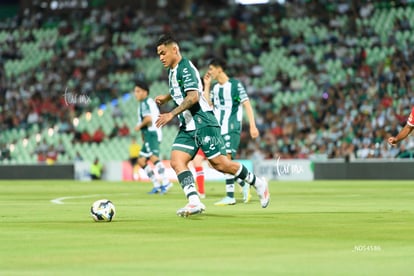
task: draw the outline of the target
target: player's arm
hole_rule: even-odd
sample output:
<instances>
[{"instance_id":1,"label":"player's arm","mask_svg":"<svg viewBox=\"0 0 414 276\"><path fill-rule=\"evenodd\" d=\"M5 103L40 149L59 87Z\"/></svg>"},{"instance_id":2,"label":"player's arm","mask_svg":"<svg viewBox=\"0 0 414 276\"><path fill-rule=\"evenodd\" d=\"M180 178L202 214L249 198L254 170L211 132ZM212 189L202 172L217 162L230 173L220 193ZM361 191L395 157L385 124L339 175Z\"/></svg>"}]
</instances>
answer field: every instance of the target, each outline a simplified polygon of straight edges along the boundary
<instances>
[{"instance_id":1,"label":"player's arm","mask_svg":"<svg viewBox=\"0 0 414 276\"><path fill-rule=\"evenodd\" d=\"M414 126L407 124L406 124L397 135L398 136L393 137L389 137L388 139L388 143L393 146L397 145L397 144L403 140L413 131L414 127Z\"/></svg>"},{"instance_id":2,"label":"player's arm","mask_svg":"<svg viewBox=\"0 0 414 276\"><path fill-rule=\"evenodd\" d=\"M249 100L245 100L242 104L246 112L247 117L249 122L250 130L250 134L252 138L256 138L259 136L259 132L256 126L255 121L253 109Z\"/></svg>"},{"instance_id":3,"label":"player's arm","mask_svg":"<svg viewBox=\"0 0 414 276\"><path fill-rule=\"evenodd\" d=\"M165 95L160 95L155 97L155 101L158 105L162 105L167 102L171 100L172 99L171 94L163 94Z\"/></svg>"},{"instance_id":4,"label":"player's arm","mask_svg":"<svg viewBox=\"0 0 414 276\"><path fill-rule=\"evenodd\" d=\"M175 108L170 112L173 116L174 117L181 113L190 108L196 103L199 101L198 91L196 90L189 90L191 91L187 91L187 94L183 101L180 105Z\"/></svg>"},{"instance_id":5,"label":"player's arm","mask_svg":"<svg viewBox=\"0 0 414 276\"><path fill-rule=\"evenodd\" d=\"M156 121L156 125L157 127L161 127L165 125L169 122L176 116L181 113L190 108L196 103L199 101L198 91L196 90L190 90L186 92L187 94L182 103L175 108L171 111L167 113L161 114L159 116L158 120Z\"/></svg>"},{"instance_id":6,"label":"player's arm","mask_svg":"<svg viewBox=\"0 0 414 276\"><path fill-rule=\"evenodd\" d=\"M150 116L145 116L142 121L141 123L136 125L135 130L138 131L145 127L146 126L151 126L152 122L152 117Z\"/></svg>"},{"instance_id":7,"label":"player's arm","mask_svg":"<svg viewBox=\"0 0 414 276\"><path fill-rule=\"evenodd\" d=\"M207 72L204 77L203 79L204 83L204 89L203 94L209 105L212 106L213 104L211 100L210 94L211 92L211 75Z\"/></svg>"}]
</instances>

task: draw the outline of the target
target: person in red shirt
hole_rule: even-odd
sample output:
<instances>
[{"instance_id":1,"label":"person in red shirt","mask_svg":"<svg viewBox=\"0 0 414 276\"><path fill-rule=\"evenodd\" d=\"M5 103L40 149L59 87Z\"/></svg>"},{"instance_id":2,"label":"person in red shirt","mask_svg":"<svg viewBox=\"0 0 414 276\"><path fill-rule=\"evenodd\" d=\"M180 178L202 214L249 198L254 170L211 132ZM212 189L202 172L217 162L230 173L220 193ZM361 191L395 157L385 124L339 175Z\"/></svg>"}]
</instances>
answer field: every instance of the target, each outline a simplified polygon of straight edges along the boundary
<instances>
[{"instance_id":1,"label":"person in red shirt","mask_svg":"<svg viewBox=\"0 0 414 276\"><path fill-rule=\"evenodd\" d=\"M81 142L86 143L91 141L91 137L88 131L86 130L84 130L81 134L80 138Z\"/></svg>"},{"instance_id":2,"label":"person in red shirt","mask_svg":"<svg viewBox=\"0 0 414 276\"><path fill-rule=\"evenodd\" d=\"M122 137L127 136L130 134L130 131L127 125L124 123L122 127L120 127L118 131L118 135Z\"/></svg>"},{"instance_id":3,"label":"person in red shirt","mask_svg":"<svg viewBox=\"0 0 414 276\"><path fill-rule=\"evenodd\" d=\"M37 156L37 161L40 163L45 163L46 161L46 153L42 152L39 152Z\"/></svg>"},{"instance_id":4,"label":"person in red shirt","mask_svg":"<svg viewBox=\"0 0 414 276\"><path fill-rule=\"evenodd\" d=\"M58 156L58 153L56 149L53 145L50 145L48 150L46 154L46 163L50 165L54 164L57 160Z\"/></svg>"},{"instance_id":5,"label":"person in red shirt","mask_svg":"<svg viewBox=\"0 0 414 276\"><path fill-rule=\"evenodd\" d=\"M105 133L103 131L101 127L99 127L94 133L92 139L92 141L98 143L102 142L105 137Z\"/></svg>"},{"instance_id":6,"label":"person in red shirt","mask_svg":"<svg viewBox=\"0 0 414 276\"><path fill-rule=\"evenodd\" d=\"M401 130L396 136L392 136L388 138L388 143L393 146L397 145L397 144L403 140L413 131L414 127L414 107L413 107L405 125Z\"/></svg>"}]
</instances>

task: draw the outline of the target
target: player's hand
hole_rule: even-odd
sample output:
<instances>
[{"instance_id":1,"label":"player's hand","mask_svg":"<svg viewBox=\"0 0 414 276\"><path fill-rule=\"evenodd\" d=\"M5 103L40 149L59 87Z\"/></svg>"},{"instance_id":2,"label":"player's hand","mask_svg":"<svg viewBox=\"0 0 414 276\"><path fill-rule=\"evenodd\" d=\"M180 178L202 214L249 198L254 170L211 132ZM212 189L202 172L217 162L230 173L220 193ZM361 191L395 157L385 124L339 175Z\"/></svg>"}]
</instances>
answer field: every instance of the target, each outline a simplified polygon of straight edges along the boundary
<instances>
[{"instance_id":1,"label":"player's hand","mask_svg":"<svg viewBox=\"0 0 414 276\"><path fill-rule=\"evenodd\" d=\"M167 124L169 122L174 118L173 114L169 112L170 113L166 113L160 114L156 122L155 123L158 128L163 126Z\"/></svg>"},{"instance_id":2,"label":"player's hand","mask_svg":"<svg viewBox=\"0 0 414 276\"><path fill-rule=\"evenodd\" d=\"M395 146L397 143L397 141L395 137L389 137L388 139L388 143L393 146Z\"/></svg>"},{"instance_id":3,"label":"player's hand","mask_svg":"<svg viewBox=\"0 0 414 276\"><path fill-rule=\"evenodd\" d=\"M168 102L170 98L169 99L169 95L159 95L155 97L155 101L158 105L162 105L167 102Z\"/></svg>"},{"instance_id":4,"label":"player's hand","mask_svg":"<svg viewBox=\"0 0 414 276\"><path fill-rule=\"evenodd\" d=\"M211 84L211 80L212 80L211 76L208 72L204 75L203 79L204 83L204 85L209 85Z\"/></svg>"},{"instance_id":5,"label":"player's hand","mask_svg":"<svg viewBox=\"0 0 414 276\"><path fill-rule=\"evenodd\" d=\"M259 136L259 132L257 128L258 127L250 127L250 135L252 139L253 137L253 139L258 137Z\"/></svg>"},{"instance_id":6,"label":"player's hand","mask_svg":"<svg viewBox=\"0 0 414 276\"><path fill-rule=\"evenodd\" d=\"M136 131L140 131L141 128L138 126L137 126L133 129Z\"/></svg>"}]
</instances>

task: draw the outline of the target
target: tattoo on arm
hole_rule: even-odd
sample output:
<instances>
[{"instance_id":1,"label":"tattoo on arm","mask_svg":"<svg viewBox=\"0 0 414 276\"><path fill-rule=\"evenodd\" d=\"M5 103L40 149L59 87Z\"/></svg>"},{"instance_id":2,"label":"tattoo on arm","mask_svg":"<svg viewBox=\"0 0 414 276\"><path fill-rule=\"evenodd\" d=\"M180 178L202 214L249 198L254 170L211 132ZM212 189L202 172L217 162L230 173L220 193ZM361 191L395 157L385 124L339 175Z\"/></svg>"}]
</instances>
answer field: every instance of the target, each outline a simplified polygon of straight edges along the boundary
<instances>
[{"instance_id":1,"label":"tattoo on arm","mask_svg":"<svg viewBox=\"0 0 414 276\"><path fill-rule=\"evenodd\" d=\"M198 102L198 92L194 90L187 92L187 96L186 96L181 104L171 111L174 117L175 116L183 112L188 109L192 106L197 102Z\"/></svg>"}]
</instances>

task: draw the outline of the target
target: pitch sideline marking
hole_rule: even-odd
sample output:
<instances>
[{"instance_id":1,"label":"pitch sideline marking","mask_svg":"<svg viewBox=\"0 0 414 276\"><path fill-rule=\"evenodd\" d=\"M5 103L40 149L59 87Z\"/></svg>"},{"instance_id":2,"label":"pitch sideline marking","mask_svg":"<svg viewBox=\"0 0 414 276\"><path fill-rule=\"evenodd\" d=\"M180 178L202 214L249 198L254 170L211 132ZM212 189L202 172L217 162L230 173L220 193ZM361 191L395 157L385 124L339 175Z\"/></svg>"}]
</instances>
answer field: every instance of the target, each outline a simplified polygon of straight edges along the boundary
<instances>
[{"instance_id":1,"label":"pitch sideline marking","mask_svg":"<svg viewBox=\"0 0 414 276\"><path fill-rule=\"evenodd\" d=\"M54 199L50 200L52 203L57 204L64 204L64 202L62 201L69 199L84 198L88 198L92 197L99 196L99 194L96 194L92 195L87 195L75 196L71 196L61 197Z\"/></svg>"}]
</instances>

